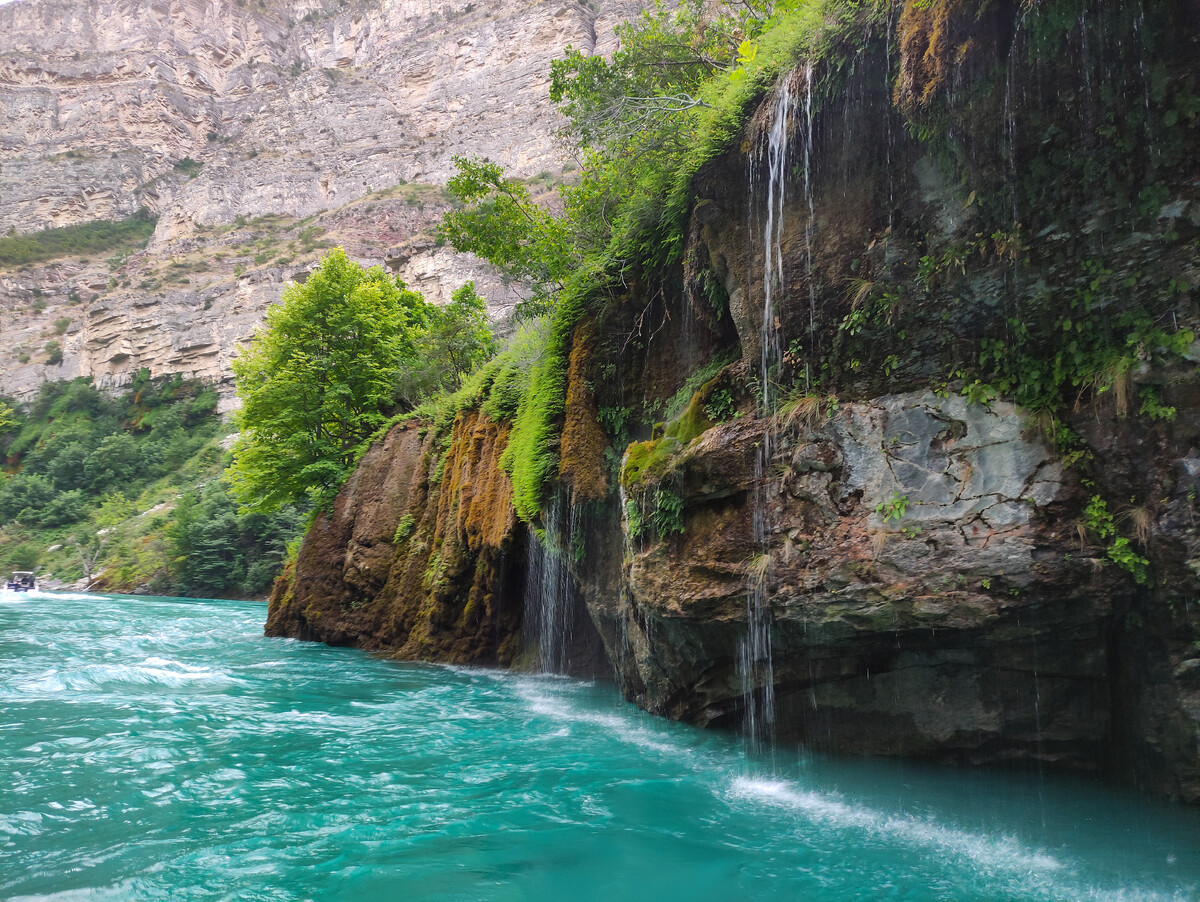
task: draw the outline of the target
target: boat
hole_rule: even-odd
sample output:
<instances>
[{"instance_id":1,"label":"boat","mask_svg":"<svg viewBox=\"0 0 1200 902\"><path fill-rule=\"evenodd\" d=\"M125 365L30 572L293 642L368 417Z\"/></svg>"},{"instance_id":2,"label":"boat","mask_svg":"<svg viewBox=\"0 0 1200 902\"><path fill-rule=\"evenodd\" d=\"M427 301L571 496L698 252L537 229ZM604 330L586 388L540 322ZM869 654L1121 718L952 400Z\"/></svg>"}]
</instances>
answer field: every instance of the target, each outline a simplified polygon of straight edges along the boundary
<instances>
[{"instance_id":1,"label":"boat","mask_svg":"<svg viewBox=\"0 0 1200 902\"><path fill-rule=\"evenodd\" d=\"M13 571L12 575L6 585L7 590L18 592L29 591L36 589L36 583L33 572L29 571Z\"/></svg>"}]
</instances>

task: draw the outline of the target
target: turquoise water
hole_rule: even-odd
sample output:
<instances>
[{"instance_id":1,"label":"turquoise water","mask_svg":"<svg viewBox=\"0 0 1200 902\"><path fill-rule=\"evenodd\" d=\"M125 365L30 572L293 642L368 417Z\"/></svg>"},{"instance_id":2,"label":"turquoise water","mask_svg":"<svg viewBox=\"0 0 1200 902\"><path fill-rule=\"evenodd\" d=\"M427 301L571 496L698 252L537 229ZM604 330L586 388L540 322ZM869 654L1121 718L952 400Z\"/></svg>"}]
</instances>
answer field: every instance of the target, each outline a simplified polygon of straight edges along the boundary
<instances>
[{"instance_id":1,"label":"turquoise water","mask_svg":"<svg viewBox=\"0 0 1200 902\"><path fill-rule=\"evenodd\" d=\"M933 900L1200 899L1200 815L1079 781L804 758L795 749L777 751L775 763L747 759L736 739L652 718L620 700L611 687L552 678L385 662L355 651L261 637L264 606L244 602L4 593L0 601L0 899L294 900Z\"/></svg>"}]
</instances>

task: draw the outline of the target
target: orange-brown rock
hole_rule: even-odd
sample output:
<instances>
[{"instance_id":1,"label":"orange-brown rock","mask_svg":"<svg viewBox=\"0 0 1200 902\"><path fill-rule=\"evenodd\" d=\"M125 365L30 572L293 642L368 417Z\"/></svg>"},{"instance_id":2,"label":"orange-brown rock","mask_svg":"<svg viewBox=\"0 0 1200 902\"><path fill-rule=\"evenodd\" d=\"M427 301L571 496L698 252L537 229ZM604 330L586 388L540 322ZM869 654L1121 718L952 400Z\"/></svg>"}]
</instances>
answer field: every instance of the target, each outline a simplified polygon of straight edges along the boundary
<instances>
[{"instance_id":1,"label":"orange-brown rock","mask_svg":"<svg viewBox=\"0 0 1200 902\"><path fill-rule=\"evenodd\" d=\"M474 412L461 413L445 437L412 424L398 425L370 449L327 513L319 515L303 542L291 581L278 585L270 607L267 632L391 652L405 658L466 663L508 664L519 650L520 599L507 597L505 587L514 581L508 570L519 555L506 556L517 532L509 479L496 465L507 441L507 429Z\"/></svg>"}]
</instances>

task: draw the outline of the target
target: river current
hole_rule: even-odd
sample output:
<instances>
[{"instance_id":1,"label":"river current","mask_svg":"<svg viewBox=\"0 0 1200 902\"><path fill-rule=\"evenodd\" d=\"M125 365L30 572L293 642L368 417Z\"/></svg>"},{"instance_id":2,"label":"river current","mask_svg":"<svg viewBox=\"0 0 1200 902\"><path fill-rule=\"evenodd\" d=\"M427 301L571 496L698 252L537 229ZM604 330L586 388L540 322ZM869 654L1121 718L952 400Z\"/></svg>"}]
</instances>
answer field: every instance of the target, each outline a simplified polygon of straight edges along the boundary
<instances>
[{"instance_id":1,"label":"river current","mask_svg":"<svg viewBox=\"0 0 1200 902\"><path fill-rule=\"evenodd\" d=\"M0 596L0 899L111 900L690 900L1193 900L1200 899L1200 814L1079 779L830 760L779 747L771 760L749 757L736 737L655 719L621 700L613 688L559 678L389 662L350 650L262 637L261 603L34 593Z\"/></svg>"}]
</instances>

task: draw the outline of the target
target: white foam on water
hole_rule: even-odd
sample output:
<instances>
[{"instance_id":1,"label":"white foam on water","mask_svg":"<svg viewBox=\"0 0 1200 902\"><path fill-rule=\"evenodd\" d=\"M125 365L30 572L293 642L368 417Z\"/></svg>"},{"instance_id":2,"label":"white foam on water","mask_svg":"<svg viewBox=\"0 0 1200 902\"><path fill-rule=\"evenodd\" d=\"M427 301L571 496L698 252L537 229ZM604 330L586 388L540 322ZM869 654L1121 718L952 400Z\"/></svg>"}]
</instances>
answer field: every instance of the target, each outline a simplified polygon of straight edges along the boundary
<instances>
[{"instance_id":1,"label":"white foam on water","mask_svg":"<svg viewBox=\"0 0 1200 902\"><path fill-rule=\"evenodd\" d=\"M84 691L100 689L116 684L143 686L164 686L170 688L180 688L197 684L215 687L236 686L240 681L224 673L204 667L195 667L160 658L149 658L140 665L89 665L75 671L49 672L38 678L20 683L17 688L22 691L52 693L70 691Z\"/></svg>"},{"instance_id":2,"label":"white foam on water","mask_svg":"<svg viewBox=\"0 0 1200 902\"><path fill-rule=\"evenodd\" d=\"M891 814L847 802L829 794L802 789L786 781L738 776L732 783L731 792L734 797L762 802L797 811L813 822L839 828L858 829L880 837L910 845L952 854L988 871L1002 870L1024 874L1042 874L1064 871L1066 865L1048 853L1026 847L1013 837L974 834L912 816Z\"/></svg>"},{"instance_id":3,"label":"white foam on water","mask_svg":"<svg viewBox=\"0 0 1200 902\"><path fill-rule=\"evenodd\" d=\"M627 716L575 709L559 697L538 691L532 686L520 686L517 691L519 696L528 704L533 713L550 717L558 721L585 724L601 728L609 735L640 748L674 756L688 755L690 750L664 741L649 730L631 725Z\"/></svg>"},{"instance_id":4,"label":"white foam on water","mask_svg":"<svg viewBox=\"0 0 1200 902\"><path fill-rule=\"evenodd\" d=\"M95 600L104 600L105 596L83 593L61 592L52 592L39 589L23 592L11 592L4 590L4 595L15 596L22 596L28 599L45 600L70 600L74 601Z\"/></svg>"},{"instance_id":5,"label":"white foam on water","mask_svg":"<svg viewBox=\"0 0 1200 902\"><path fill-rule=\"evenodd\" d=\"M109 887L94 887L82 888L36 895L25 895L8 897L7 902L86 902L97 902L97 900L126 900L136 897L135 884L131 881L125 881Z\"/></svg>"},{"instance_id":6,"label":"white foam on water","mask_svg":"<svg viewBox=\"0 0 1200 902\"><path fill-rule=\"evenodd\" d=\"M200 674L213 673L210 669L204 666L192 665L181 662L154 656L141 661L140 668L163 669L185 674Z\"/></svg>"},{"instance_id":7,"label":"white foam on water","mask_svg":"<svg viewBox=\"0 0 1200 902\"><path fill-rule=\"evenodd\" d=\"M799 813L813 823L840 829L859 830L881 839L955 858L970 865L976 872L993 879L1007 876L1018 884L1021 892L1038 899L1081 899L1104 902L1196 902L1194 893L1184 891L1168 893L1134 887L1105 888L1082 886L1072 879L1075 875L1071 866L1048 852L1027 846L1013 836L977 834L911 815L893 814L850 803L832 794L806 790L788 781L738 776L732 782L730 793L733 797L788 809Z\"/></svg>"}]
</instances>

